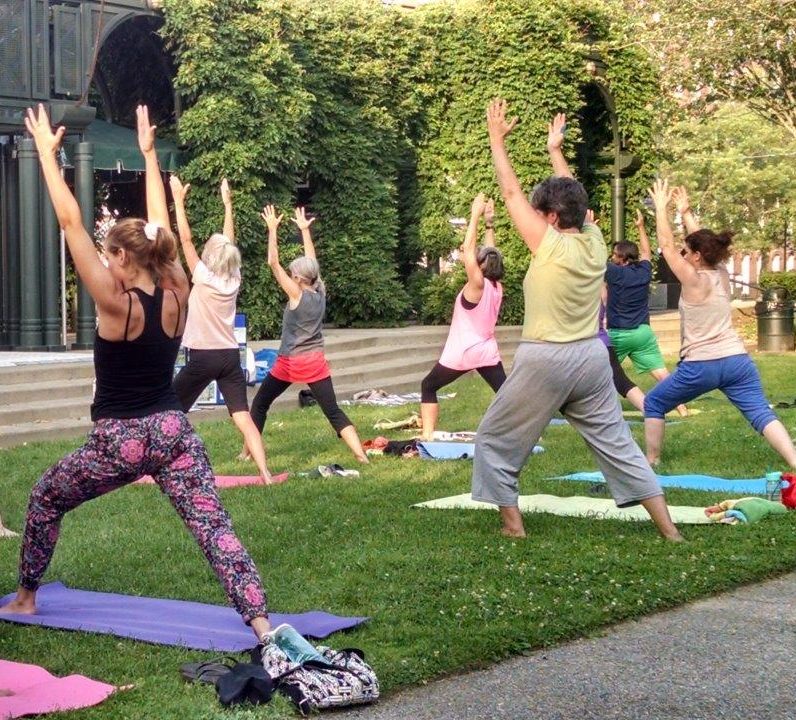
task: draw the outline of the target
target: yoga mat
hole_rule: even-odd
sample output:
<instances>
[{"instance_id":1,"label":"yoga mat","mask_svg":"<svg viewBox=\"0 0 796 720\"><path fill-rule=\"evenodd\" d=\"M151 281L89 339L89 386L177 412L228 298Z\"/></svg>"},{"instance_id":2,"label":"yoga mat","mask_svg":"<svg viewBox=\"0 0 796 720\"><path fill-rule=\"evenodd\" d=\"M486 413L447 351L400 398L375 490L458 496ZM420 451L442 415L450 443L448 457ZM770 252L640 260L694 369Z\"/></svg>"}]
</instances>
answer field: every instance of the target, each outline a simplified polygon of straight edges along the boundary
<instances>
[{"instance_id":1,"label":"yoga mat","mask_svg":"<svg viewBox=\"0 0 796 720\"><path fill-rule=\"evenodd\" d=\"M265 486L266 484L260 476L215 476L215 484L217 488L229 488L242 486L255 485ZM151 476L147 475L136 480L134 484L155 484L155 480ZM283 473L273 476L273 484L277 484L285 481L288 477L289 473Z\"/></svg>"},{"instance_id":2,"label":"yoga mat","mask_svg":"<svg viewBox=\"0 0 796 720\"><path fill-rule=\"evenodd\" d=\"M672 487L684 489L694 489L734 494L758 494L763 495L767 494L765 478L753 479L726 479L708 475L688 474L686 475L657 475L658 480L661 487ZM604 482L603 473L598 472L579 472L553 478L596 483Z\"/></svg>"},{"instance_id":3,"label":"yoga mat","mask_svg":"<svg viewBox=\"0 0 796 720\"><path fill-rule=\"evenodd\" d=\"M116 691L116 687L79 675L71 675L61 678L57 678L39 666L8 661L0 659L0 689L12 691L13 695L0 697L0 720L60 711L75 710L99 704Z\"/></svg>"},{"instance_id":4,"label":"yoga mat","mask_svg":"<svg viewBox=\"0 0 796 720\"><path fill-rule=\"evenodd\" d=\"M649 515L642 507L618 508L613 500L584 497L561 497L550 495L519 495L518 505L521 512L528 513L544 512L559 516L584 517L595 519L613 519L627 521L650 521ZM416 508L447 509L497 509L495 505L472 500L470 493L443 498L413 505ZM668 506L673 522L680 524L711 524L702 507L682 506Z\"/></svg>"},{"instance_id":5,"label":"yoga mat","mask_svg":"<svg viewBox=\"0 0 796 720\"><path fill-rule=\"evenodd\" d=\"M473 459L475 452L475 443L451 442L436 442L418 441L417 446L420 457L424 459L444 460L449 459ZM544 452L544 448L536 445L533 449L533 454Z\"/></svg>"},{"instance_id":6,"label":"yoga mat","mask_svg":"<svg viewBox=\"0 0 796 720\"><path fill-rule=\"evenodd\" d=\"M193 649L232 652L246 651L256 645L256 637L232 608L187 601L131 596L72 589L59 582L42 585L37 595L38 614L34 615L0 614L0 620L55 628L107 634L165 645L182 646ZM274 627L287 622L303 635L315 638L323 638L334 632L356 626L366 621L367 617L343 617L317 611L298 614L270 614L270 622ZM0 600L0 606L11 600L13 596L9 595Z\"/></svg>"}]
</instances>

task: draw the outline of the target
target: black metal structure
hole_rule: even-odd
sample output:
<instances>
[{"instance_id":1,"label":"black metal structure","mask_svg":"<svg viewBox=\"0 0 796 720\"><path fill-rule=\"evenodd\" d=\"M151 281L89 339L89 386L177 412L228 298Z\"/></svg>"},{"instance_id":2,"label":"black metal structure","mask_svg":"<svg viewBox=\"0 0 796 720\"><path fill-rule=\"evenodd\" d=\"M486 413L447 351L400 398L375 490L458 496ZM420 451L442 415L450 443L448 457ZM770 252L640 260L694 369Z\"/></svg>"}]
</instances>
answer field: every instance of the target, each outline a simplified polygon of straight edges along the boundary
<instances>
[{"instance_id":1,"label":"black metal structure","mask_svg":"<svg viewBox=\"0 0 796 720\"><path fill-rule=\"evenodd\" d=\"M67 139L74 147L71 153L73 168L67 168L88 227L94 223L94 161L92 144L84 139L87 126L96 118L97 110L89 101L91 89L102 99L108 98L109 79L96 72L101 52L108 39L128 21L144 18L147 24L140 33L143 52L160 54L156 61L169 69L161 48L149 36L159 23L156 0L0 0L0 199L0 349L63 349L59 288L59 231L50 201L43 189L35 147L24 135L24 114L27 108L41 102L47 107L54 124L67 126ZM91 298L79 282L76 347L89 348L94 344L95 313ZM115 108L104 108L107 121L117 120Z\"/></svg>"}]
</instances>

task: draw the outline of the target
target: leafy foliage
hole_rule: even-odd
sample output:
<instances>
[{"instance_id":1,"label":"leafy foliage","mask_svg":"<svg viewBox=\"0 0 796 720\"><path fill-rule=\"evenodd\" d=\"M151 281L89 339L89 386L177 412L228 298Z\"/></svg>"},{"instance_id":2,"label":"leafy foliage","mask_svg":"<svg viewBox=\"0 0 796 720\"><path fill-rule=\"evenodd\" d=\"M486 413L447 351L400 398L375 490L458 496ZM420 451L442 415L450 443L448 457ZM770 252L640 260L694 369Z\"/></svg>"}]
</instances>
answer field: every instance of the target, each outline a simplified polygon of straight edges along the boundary
<instances>
[{"instance_id":1,"label":"leafy foliage","mask_svg":"<svg viewBox=\"0 0 796 720\"><path fill-rule=\"evenodd\" d=\"M624 42L627 24L619 0L570 0L552 6L542 0L477 0L435 3L409 13L373 0L340 0L332 4L298 0L233 0L221 4L202 0L167 0L164 34L178 61L177 83L189 106L180 123L180 135L192 154L183 175L195 188L188 207L199 237L211 233L220 223L221 207L216 195L216 183L226 174L235 190L238 234L247 270L241 306L248 312L253 336L279 332L281 296L267 273L262 271L263 233L256 209L267 201L288 209L292 203L306 204L319 217L314 228L322 271L329 290L329 320L339 324L389 324L405 318L411 307L428 321L445 321L444 299L454 297L461 279L456 274L417 282L417 262L425 256L432 266L461 242L448 220L464 213L478 190L497 195L484 122L484 108L493 95L503 95L522 120L511 141L511 153L521 181L528 188L550 174L545 148L546 124L554 111L569 111L568 150L593 196L596 209L608 209L609 197L607 176L593 171L614 138L597 83L615 94L620 135L626 148L647 159L651 152L651 103L658 86L642 52ZM521 280L529 255L504 214L497 217L497 240L507 259L505 321L518 322L522 314ZM630 195L641 193L649 177L630 181ZM406 285L428 287L410 299ZM290 259L299 249L289 244L282 259ZM429 305L417 308L417 296L425 297Z\"/></svg>"},{"instance_id":2,"label":"leafy foliage","mask_svg":"<svg viewBox=\"0 0 796 720\"><path fill-rule=\"evenodd\" d=\"M769 272L762 272L758 281L760 286L764 288L781 287L787 290L789 297L796 302L796 271L778 272Z\"/></svg>"},{"instance_id":3,"label":"leafy foliage","mask_svg":"<svg viewBox=\"0 0 796 720\"><path fill-rule=\"evenodd\" d=\"M638 42L654 55L662 68L661 77L667 89L678 94L683 103L696 110L707 107L716 100L743 101L762 116L780 125L796 138L796 78L793 67L793 48L796 41L796 4L790 0L749 0L742 2L731 0L626 0L626 6L638 19L634 34Z\"/></svg>"},{"instance_id":4,"label":"leafy foliage","mask_svg":"<svg viewBox=\"0 0 796 720\"><path fill-rule=\"evenodd\" d=\"M740 249L762 249L782 243L782 237L788 238L796 217L796 170L792 161L796 153L796 141L780 126L760 118L745 106L735 103L726 103L708 117L687 119L672 126L667 133L665 147L669 160L662 170L677 182L685 184L689 189L691 202L704 225L718 230L728 228L737 233L733 243Z\"/></svg>"}]
</instances>

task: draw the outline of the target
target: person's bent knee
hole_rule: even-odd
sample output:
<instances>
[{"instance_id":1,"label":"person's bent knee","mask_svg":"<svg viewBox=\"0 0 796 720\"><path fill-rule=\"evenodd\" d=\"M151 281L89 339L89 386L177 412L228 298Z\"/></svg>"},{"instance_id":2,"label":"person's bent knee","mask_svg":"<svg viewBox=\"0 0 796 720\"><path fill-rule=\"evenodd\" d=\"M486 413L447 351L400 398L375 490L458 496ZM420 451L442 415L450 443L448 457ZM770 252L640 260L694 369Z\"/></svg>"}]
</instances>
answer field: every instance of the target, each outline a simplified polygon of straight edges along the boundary
<instances>
[{"instance_id":1,"label":"person's bent knee","mask_svg":"<svg viewBox=\"0 0 796 720\"><path fill-rule=\"evenodd\" d=\"M780 420L769 408L763 409L761 408L759 412L747 416L750 423L757 433L763 434L767 426L773 422Z\"/></svg>"},{"instance_id":2,"label":"person's bent knee","mask_svg":"<svg viewBox=\"0 0 796 720\"><path fill-rule=\"evenodd\" d=\"M431 404L435 404L438 402L437 393L437 385L430 380L430 376L426 376L421 382L421 403Z\"/></svg>"},{"instance_id":3,"label":"person's bent knee","mask_svg":"<svg viewBox=\"0 0 796 720\"><path fill-rule=\"evenodd\" d=\"M667 411L666 405L654 395L654 391L645 396L644 405L644 415L645 419L664 419ZM676 406L676 402L672 407L671 409Z\"/></svg>"}]
</instances>

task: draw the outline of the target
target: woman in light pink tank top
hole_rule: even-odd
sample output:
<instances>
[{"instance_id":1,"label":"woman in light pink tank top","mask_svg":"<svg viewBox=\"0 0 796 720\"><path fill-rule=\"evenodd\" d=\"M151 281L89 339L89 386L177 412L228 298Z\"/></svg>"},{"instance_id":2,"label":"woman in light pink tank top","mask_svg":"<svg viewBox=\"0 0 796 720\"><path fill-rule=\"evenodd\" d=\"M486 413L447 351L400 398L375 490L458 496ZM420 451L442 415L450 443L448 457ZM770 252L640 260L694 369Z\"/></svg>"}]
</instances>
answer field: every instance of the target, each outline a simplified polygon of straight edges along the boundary
<instances>
[{"instance_id":1,"label":"woman in light pink tank top","mask_svg":"<svg viewBox=\"0 0 796 720\"><path fill-rule=\"evenodd\" d=\"M714 389L721 390L754 427L783 458L791 468L796 468L796 451L787 430L771 409L763 391L758 371L733 327L729 276L723 264L729 258L732 233L717 234L710 230L700 228L689 206L688 197L684 188L669 189L667 181L658 180L650 191L655 206L658 239L664 258L682 284L682 293L679 305L681 320L681 360L675 372L647 394L644 406L647 459L653 464L659 461L665 426L664 414L680 403L684 403ZM667 208L673 198L688 232L681 250L675 248L673 235L668 221Z\"/></svg>"},{"instance_id":2,"label":"woman in light pink tank top","mask_svg":"<svg viewBox=\"0 0 796 720\"><path fill-rule=\"evenodd\" d=\"M496 393L506 378L494 332L502 301L503 290L500 281L503 275L502 255L494 246L493 216L495 204L481 193L473 201L470 218L461 254L467 274L467 282L456 298L449 335L438 362L421 383L421 415L423 439L432 441L438 418L437 390L471 370L477 370ZM476 248L479 219L483 213L487 228L484 246Z\"/></svg>"}]
</instances>

